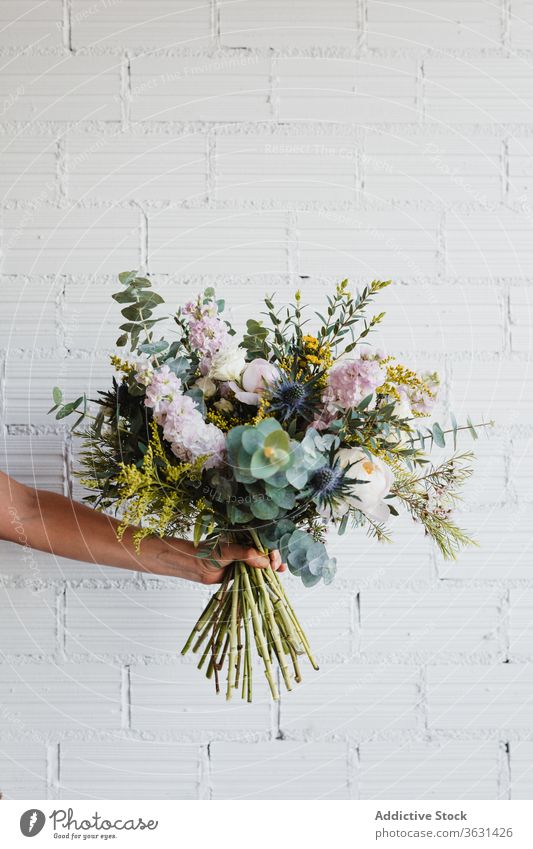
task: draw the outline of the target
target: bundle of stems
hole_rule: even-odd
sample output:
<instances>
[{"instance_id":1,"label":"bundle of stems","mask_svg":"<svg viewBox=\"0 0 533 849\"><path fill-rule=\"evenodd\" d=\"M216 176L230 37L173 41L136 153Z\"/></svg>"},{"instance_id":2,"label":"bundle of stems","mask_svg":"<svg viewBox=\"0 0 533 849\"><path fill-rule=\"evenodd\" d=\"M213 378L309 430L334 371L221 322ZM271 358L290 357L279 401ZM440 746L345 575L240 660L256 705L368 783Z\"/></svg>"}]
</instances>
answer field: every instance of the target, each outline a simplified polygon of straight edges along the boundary
<instances>
[{"instance_id":1,"label":"bundle of stems","mask_svg":"<svg viewBox=\"0 0 533 849\"><path fill-rule=\"evenodd\" d=\"M227 665L226 699L230 700L234 690L240 690L242 699L252 702L252 676L254 643L262 662L273 700L279 700L275 663L279 667L286 688L291 691L293 683L301 682L299 656L305 654L316 671L318 666L311 652L307 638L296 616L277 573L270 568L262 569L251 568L239 561L227 569L221 586L211 598L195 625L182 651L183 656L192 648L195 653L203 649L197 668L206 667L206 678L214 678L217 693L221 690L220 674Z\"/></svg>"}]
</instances>

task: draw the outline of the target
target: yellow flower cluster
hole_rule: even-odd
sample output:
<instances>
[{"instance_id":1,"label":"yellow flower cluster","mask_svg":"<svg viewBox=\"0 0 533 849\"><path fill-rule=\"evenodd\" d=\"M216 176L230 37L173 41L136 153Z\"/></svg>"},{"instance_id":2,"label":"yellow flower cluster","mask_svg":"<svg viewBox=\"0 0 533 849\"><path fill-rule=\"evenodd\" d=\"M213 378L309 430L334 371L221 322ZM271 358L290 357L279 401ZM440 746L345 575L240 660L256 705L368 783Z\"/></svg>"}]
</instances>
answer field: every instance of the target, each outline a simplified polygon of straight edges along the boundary
<instances>
[{"instance_id":1,"label":"yellow flower cluster","mask_svg":"<svg viewBox=\"0 0 533 849\"><path fill-rule=\"evenodd\" d=\"M311 364L320 366L324 369L329 369L334 361L331 353L331 349L328 343L320 343L316 337L311 335L304 335L302 339L304 346L304 350L303 361Z\"/></svg>"},{"instance_id":2,"label":"yellow flower cluster","mask_svg":"<svg viewBox=\"0 0 533 849\"><path fill-rule=\"evenodd\" d=\"M376 391L378 394L387 395L398 401L400 400L400 395L398 389L399 386L407 387L428 396L430 398L434 398L435 394L427 382L415 372L403 365L394 361L394 357L386 357L379 362L386 367L387 376L385 381Z\"/></svg>"},{"instance_id":3,"label":"yellow flower cluster","mask_svg":"<svg viewBox=\"0 0 533 849\"><path fill-rule=\"evenodd\" d=\"M138 552L142 539L153 534L164 535L169 525L179 516L183 516L183 505L180 500L179 483L182 478L191 479L200 479L202 467L205 457L199 458L192 463L172 463L167 457L160 438L157 424L152 421L150 439L140 469L134 464L120 464L120 471L116 479L119 496L118 504L123 507L122 519L117 532L118 539L122 538L129 525L139 525L133 535L133 542Z\"/></svg>"},{"instance_id":4,"label":"yellow flower cluster","mask_svg":"<svg viewBox=\"0 0 533 849\"><path fill-rule=\"evenodd\" d=\"M119 372L123 373L125 375L129 375L135 371L135 366L127 361L122 360L119 356L111 355L110 358L111 365Z\"/></svg>"}]
</instances>

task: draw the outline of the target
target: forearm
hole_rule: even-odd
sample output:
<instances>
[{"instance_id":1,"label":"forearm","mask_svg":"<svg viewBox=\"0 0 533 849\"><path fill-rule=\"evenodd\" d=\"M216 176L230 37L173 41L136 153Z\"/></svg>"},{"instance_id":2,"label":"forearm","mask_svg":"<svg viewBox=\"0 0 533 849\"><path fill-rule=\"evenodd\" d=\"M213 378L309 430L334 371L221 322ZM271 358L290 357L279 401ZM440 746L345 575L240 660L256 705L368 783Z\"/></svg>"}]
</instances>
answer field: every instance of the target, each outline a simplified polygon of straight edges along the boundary
<instances>
[{"instance_id":1,"label":"forearm","mask_svg":"<svg viewBox=\"0 0 533 849\"><path fill-rule=\"evenodd\" d=\"M34 491L31 498L15 518L20 529L20 541L36 549L77 560L156 574L174 574L178 577L190 577L191 569L194 565L195 555L192 543L182 540L168 541L153 537L143 541L140 554L136 551L133 542L134 527L127 529L122 539L118 540L116 532L119 523L112 518L82 504L52 493L38 490ZM17 505L13 506L13 514L17 513Z\"/></svg>"}]
</instances>

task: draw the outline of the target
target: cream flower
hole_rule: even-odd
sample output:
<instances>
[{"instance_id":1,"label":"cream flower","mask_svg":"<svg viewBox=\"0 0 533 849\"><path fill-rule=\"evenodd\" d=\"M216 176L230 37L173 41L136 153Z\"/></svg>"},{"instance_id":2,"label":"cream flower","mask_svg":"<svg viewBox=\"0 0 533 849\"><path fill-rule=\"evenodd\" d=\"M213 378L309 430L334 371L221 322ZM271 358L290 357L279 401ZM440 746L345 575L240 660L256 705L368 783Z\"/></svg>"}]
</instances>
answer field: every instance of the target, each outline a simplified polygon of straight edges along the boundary
<instances>
[{"instance_id":1,"label":"cream flower","mask_svg":"<svg viewBox=\"0 0 533 849\"><path fill-rule=\"evenodd\" d=\"M350 495L346 497L347 510L351 507L358 509L371 520L379 524L386 522L390 517L390 512L384 499L389 493L394 480L394 476L390 468L381 459L373 456L370 460L367 454L358 448L348 449L339 450L337 455L341 466L345 468L349 466L346 478L361 481L352 485L350 491Z\"/></svg>"},{"instance_id":2,"label":"cream flower","mask_svg":"<svg viewBox=\"0 0 533 849\"><path fill-rule=\"evenodd\" d=\"M245 352L241 349L236 347L234 348L227 348L220 351L213 357L207 376L213 380L220 380L224 381L237 380L240 376L246 364L245 357Z\"/></svg>"}]
</instances>

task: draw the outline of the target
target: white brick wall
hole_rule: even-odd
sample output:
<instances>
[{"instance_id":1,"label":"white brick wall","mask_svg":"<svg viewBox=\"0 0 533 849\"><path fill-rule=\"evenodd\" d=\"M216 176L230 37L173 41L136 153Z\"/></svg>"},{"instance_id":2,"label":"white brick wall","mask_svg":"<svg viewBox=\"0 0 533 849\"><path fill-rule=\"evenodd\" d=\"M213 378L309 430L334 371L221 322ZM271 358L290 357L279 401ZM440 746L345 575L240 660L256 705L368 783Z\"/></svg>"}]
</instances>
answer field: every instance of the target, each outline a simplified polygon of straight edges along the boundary
<instances>
[{"instance_id":1,"label":"white brick wall","mask_svg":"<svg viewBox=\"0 0 533 849\"><path fill-rule=\"evenodd\" d=\"M329 540L341 566L335 586L307 591L287 577L291 594L312 639L321 668L277 706L270 705L258 668L255 704L226 704L190 662L177 657L184 635L208 594L205 589L59 558L0 543L0 792L7 798L147 798L529 798L531 794L533 551L531 530L533 377L531 372L533 281L531 3L527 0L331 0L154 1L0 0L0 186L2 190L0 245L0 465L18 479L51 490L82 495L73 473L77 443L47 415L52 387L59 382L69 396L105 386L111 374L105 357L116 339L117 309L109 298L117 271L147 265L170 300L180 301L206 283L217 284L238 327L256 313L265 290L286 297L298 286L316 307L341 276L362 284L377 275L397 281L381 298L389 317L375 340L416 367L439 368L444 382L438 414L495 418L494 435L476 444L478 471L467 488L461 523L480 543L453 564L444 563L416 525L398 520L395 546L380 546L360 533Z\"/></svg>"}]
</instances>

